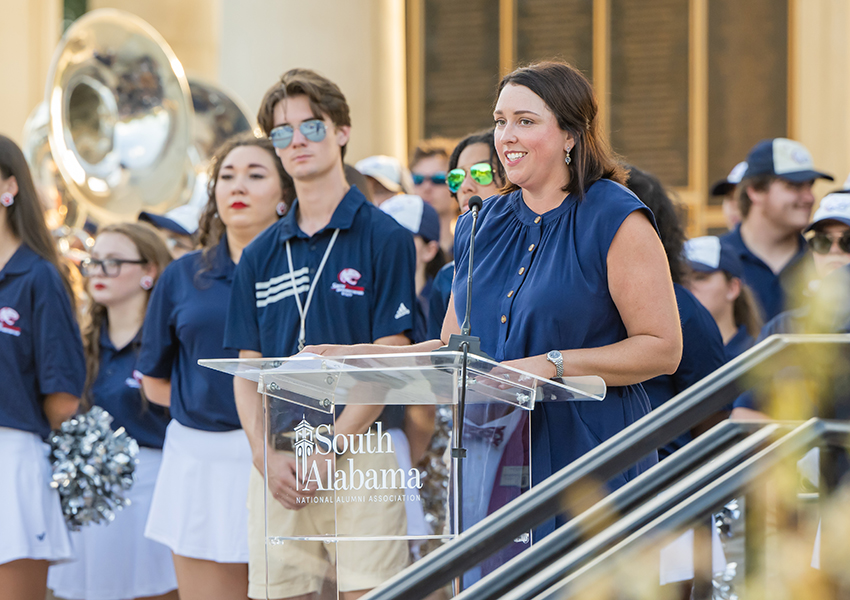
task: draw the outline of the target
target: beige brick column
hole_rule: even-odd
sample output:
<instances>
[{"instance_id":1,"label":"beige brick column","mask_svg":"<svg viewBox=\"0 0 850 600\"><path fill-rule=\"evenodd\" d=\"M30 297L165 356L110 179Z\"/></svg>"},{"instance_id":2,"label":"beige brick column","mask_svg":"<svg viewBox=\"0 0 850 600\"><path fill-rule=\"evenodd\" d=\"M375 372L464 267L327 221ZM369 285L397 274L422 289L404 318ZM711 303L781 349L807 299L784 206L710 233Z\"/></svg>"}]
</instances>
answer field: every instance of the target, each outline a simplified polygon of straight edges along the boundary
<instances>
[{"instance_id":1,"label":"beige brick column","mask_svg":"<svg viewBox=\"0 0 850 600\"><path fill-rule=\"evenodd\" d=\"M0 0L0 37L3 59L0 63L0 79L3 83L3 90L0 96L0 132L21 144L24 124L30 113L43 99L46 79L53 50L61 34L62 0Z\"/></svg>"},{"instance_id":2,"label":"beige brick column","mask_svg":"<svg viewBox=\"0 0 850 600\"><path fill-rule=\"evenodd\" d=\"M837 183L819 182L815 190L818 197L843 183L850 170L850 72L850 41L847 36L850 26L850 2L829 0L791 0L789 20L789 114L790 136L800 141L811 150L816 165L835 176Z\"/></svg>"},{"instance_id":3,"label":"beige brick column","mask_svg":"<svg viewBox=\"0 0 850 600\"><path fill-rule=\"evenodd\" d=\"M406 77L404 0L219 0L222 4L219 71L221 84L241 97L251 112L256 113L265 90L286 70L297 66L314 69L336 82L345 94L351 107L353 129L346 162L352 162L369 155L379 153L406 159Z\"/></svg>"},{"instance_id":4,"label":"beige brick column","mask_svg":"<svg viewBox=\"0 0 850 600\"><path fill-rule=\"evenodd\" d=\"M182 64L187 75L193 75L214 83L218 80L220 16L221 12L221 0L89 0L89 10L101 8L114 8L129 12L145 20L159 32L171 47Z\"/></svg>"}]
</instances>

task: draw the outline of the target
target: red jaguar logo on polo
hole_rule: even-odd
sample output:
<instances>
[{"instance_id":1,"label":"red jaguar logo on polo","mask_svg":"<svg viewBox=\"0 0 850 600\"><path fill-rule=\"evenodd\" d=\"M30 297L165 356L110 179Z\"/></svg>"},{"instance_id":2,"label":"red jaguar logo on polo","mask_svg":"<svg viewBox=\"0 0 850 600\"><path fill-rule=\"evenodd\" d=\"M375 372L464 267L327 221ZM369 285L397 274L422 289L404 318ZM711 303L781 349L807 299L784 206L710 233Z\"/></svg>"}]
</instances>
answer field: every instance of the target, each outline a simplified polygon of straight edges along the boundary
<instances>
[{"instance_id":1,"label":"red jaguar logo on polo","mask_svg":"<svg viewBox=\"0 0 850 600\"><path fill-rule=\"evenodd\" d=\"M338 281L332 284L331 289L339 293L344 297L363 296L365 289L357 284L362 277L360 272L353 268L345 268L338 273Z\"/></svg>"},{"instance_id":2,"label":"red jaguar logo on polo","mask_svg":"<svg viewBox=\"0 0 850 600\"><path fill-rule=\"evenodd\" d=\"M16 310L10 307L0 308L0 332L16 336L21 336L21 329L14 324L19 320L20 316Z\"/></svg>"}]
</instances>

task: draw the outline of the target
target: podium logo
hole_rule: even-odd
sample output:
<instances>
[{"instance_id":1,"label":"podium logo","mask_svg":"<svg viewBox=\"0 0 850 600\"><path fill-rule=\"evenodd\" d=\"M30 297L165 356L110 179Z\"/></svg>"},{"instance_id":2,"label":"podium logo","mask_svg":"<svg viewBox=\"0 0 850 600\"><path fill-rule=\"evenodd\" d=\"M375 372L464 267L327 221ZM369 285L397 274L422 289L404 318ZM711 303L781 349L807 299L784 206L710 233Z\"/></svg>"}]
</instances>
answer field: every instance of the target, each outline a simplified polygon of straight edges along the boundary
<instances>
[{"instance_id":1,"label":"podium logo","mask_svg":"<svg viewBox=\"0 0 850 600\"><path fill-rule=\"evenodd\" d=\"M355 459L350 455L377 454L395 454L390 433L383 431L381 422L377 422L375 429L361 434L332 434L331 425L323 424L314 427L303 417L301 422L294 428L295 440L293 444L296 457L296 490L300 491L313 483L319 491L394 490L421 489L423 485L421 471L412 467L406 472L402 469L368 469L364 471L355 466ZM339 457L348 455L342 468L334 468L333 454ZM325 468L320 470L321 462Z\"/></svg>"}]
</instances>

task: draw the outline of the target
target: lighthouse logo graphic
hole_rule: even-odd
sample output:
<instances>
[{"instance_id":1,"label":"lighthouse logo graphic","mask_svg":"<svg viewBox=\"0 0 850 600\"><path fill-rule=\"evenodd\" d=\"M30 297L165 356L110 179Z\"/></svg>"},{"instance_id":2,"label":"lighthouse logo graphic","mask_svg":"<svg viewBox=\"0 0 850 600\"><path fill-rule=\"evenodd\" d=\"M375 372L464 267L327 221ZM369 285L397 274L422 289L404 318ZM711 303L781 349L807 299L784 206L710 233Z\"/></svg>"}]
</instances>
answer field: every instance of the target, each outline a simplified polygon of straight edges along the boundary
<instances>
[{"instance_id":1,"label":"lighthouse logo graphic","mask_svg":"<svg viewBox=\"0 0 850 600\"><path fill-rule=\"evenodd\" d=\"M307 474L308 470L307 463L308 457L312 455L315 449L314 434L314 429L310 423L306 421L306 419L302 414L302 420L295 428L295 441L293 446L295 450L296 457L300 459L300 471L296 473L298 481ZM299 465L296 462L296 469Z\"/></svg>"}]
</instances>

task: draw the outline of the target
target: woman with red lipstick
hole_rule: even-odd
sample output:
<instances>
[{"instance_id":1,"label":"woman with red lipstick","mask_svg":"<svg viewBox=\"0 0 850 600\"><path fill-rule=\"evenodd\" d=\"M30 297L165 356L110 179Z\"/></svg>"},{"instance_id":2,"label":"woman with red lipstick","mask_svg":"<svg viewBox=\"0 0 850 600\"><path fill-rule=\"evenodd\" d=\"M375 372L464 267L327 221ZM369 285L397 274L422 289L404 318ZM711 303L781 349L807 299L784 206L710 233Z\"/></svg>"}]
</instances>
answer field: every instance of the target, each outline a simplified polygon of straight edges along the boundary
<instances>
[{"instance_id":1,"label":"woman with red lipstick","mask_svg":"<svg viewBox=\"0 0 850 600\"><path fill-rule=\"evenodd\" d=\"M86 353L87 373L84 402L103 407L113 418L112 428L123 427L138 443L140 448L134 484L128 495L132 504L115 514L115 519L107 525L91 525L71 534L76 560L51 567L47 584L58 598L97 600L121 600L129 598L177 599L177 583L168 548L144 537L144 529L162 455L162 449L168 417L166 409L148 403L141 391L141 374L136 370L141 337L141 329L150 293L159 275L172 258L167 247L157 232L146 224L129 223L107 226L99 232L90 256L81 265L87 280L91 301L83 334Z\"/></svg>"},{"instance_id":2,"label":"woman with red lipstick","mask_svg":"<svg viewBox=\"0 0 850 600\"><path fill-rule=\"evenodd\" d=\"M0 135L0 366L0 511L3 521L0 536L0 599L41 600L45 597L49 562L70 559L73 555L57 491L50 488L51 470L44 442L52 429L56 429L77 411L85 379L85 364L82 343L73 305L73 292L44 219L44 215L23 152L10 138Z\"/></svg>"},{"instance_id":3,"label":"woman with red lipstick","mask_svg":"<svg viewBox=\"0 0 850 600\"><path fill-rule=\"evenodd\" d=\"M579 71L562 62L546 62L515 70L502 79L494 112L495 146L509 181L500 194L483 202L476 235L471 331L481 338L481 349L497 360L547 378L588 375L602 376L609 388L603 402L539 403L532 413L532 485L536 484L650 412L650 404L640 382L676 371L682 353L682 339L669 267L650 212L638 198L623 186L624 176L598 126L596 97L590 84ZM461 215L455 233L456 270L452 297L440 339L406 348L373 347L375 352L428 351L443 345L464 319L471 214ZM651 456L608 483L617 488L651 466L657 458ZM323 346L305 349L317 353L362 353L370 348L338 348ZM564 517L540 527L537 535L549 533Z\"/></svg>"},{"instance_id":4,"label":"woman with red lipstick","mask_svg":"<svg viewBox=\"0 0 850 600\"><path fill-rule=\"evenodd\" d=\"M181 257L166 270L152 298L143 332L139 369L144 375L144 389L153 402L170 406L172 419L166 433L163 460L145 534L172 549L181 600L247 598L248 584L247 493L252 456L236 410L232 378L197 366L199 358L235 358L238 352L223 350L224 327L234 270L243 250L256 236L286 213L294 197L292 184L268 139L249 135L226 142L212 161L208 202L200 221L199 240L203 249Z\"/></svg>"}]
</instances>

